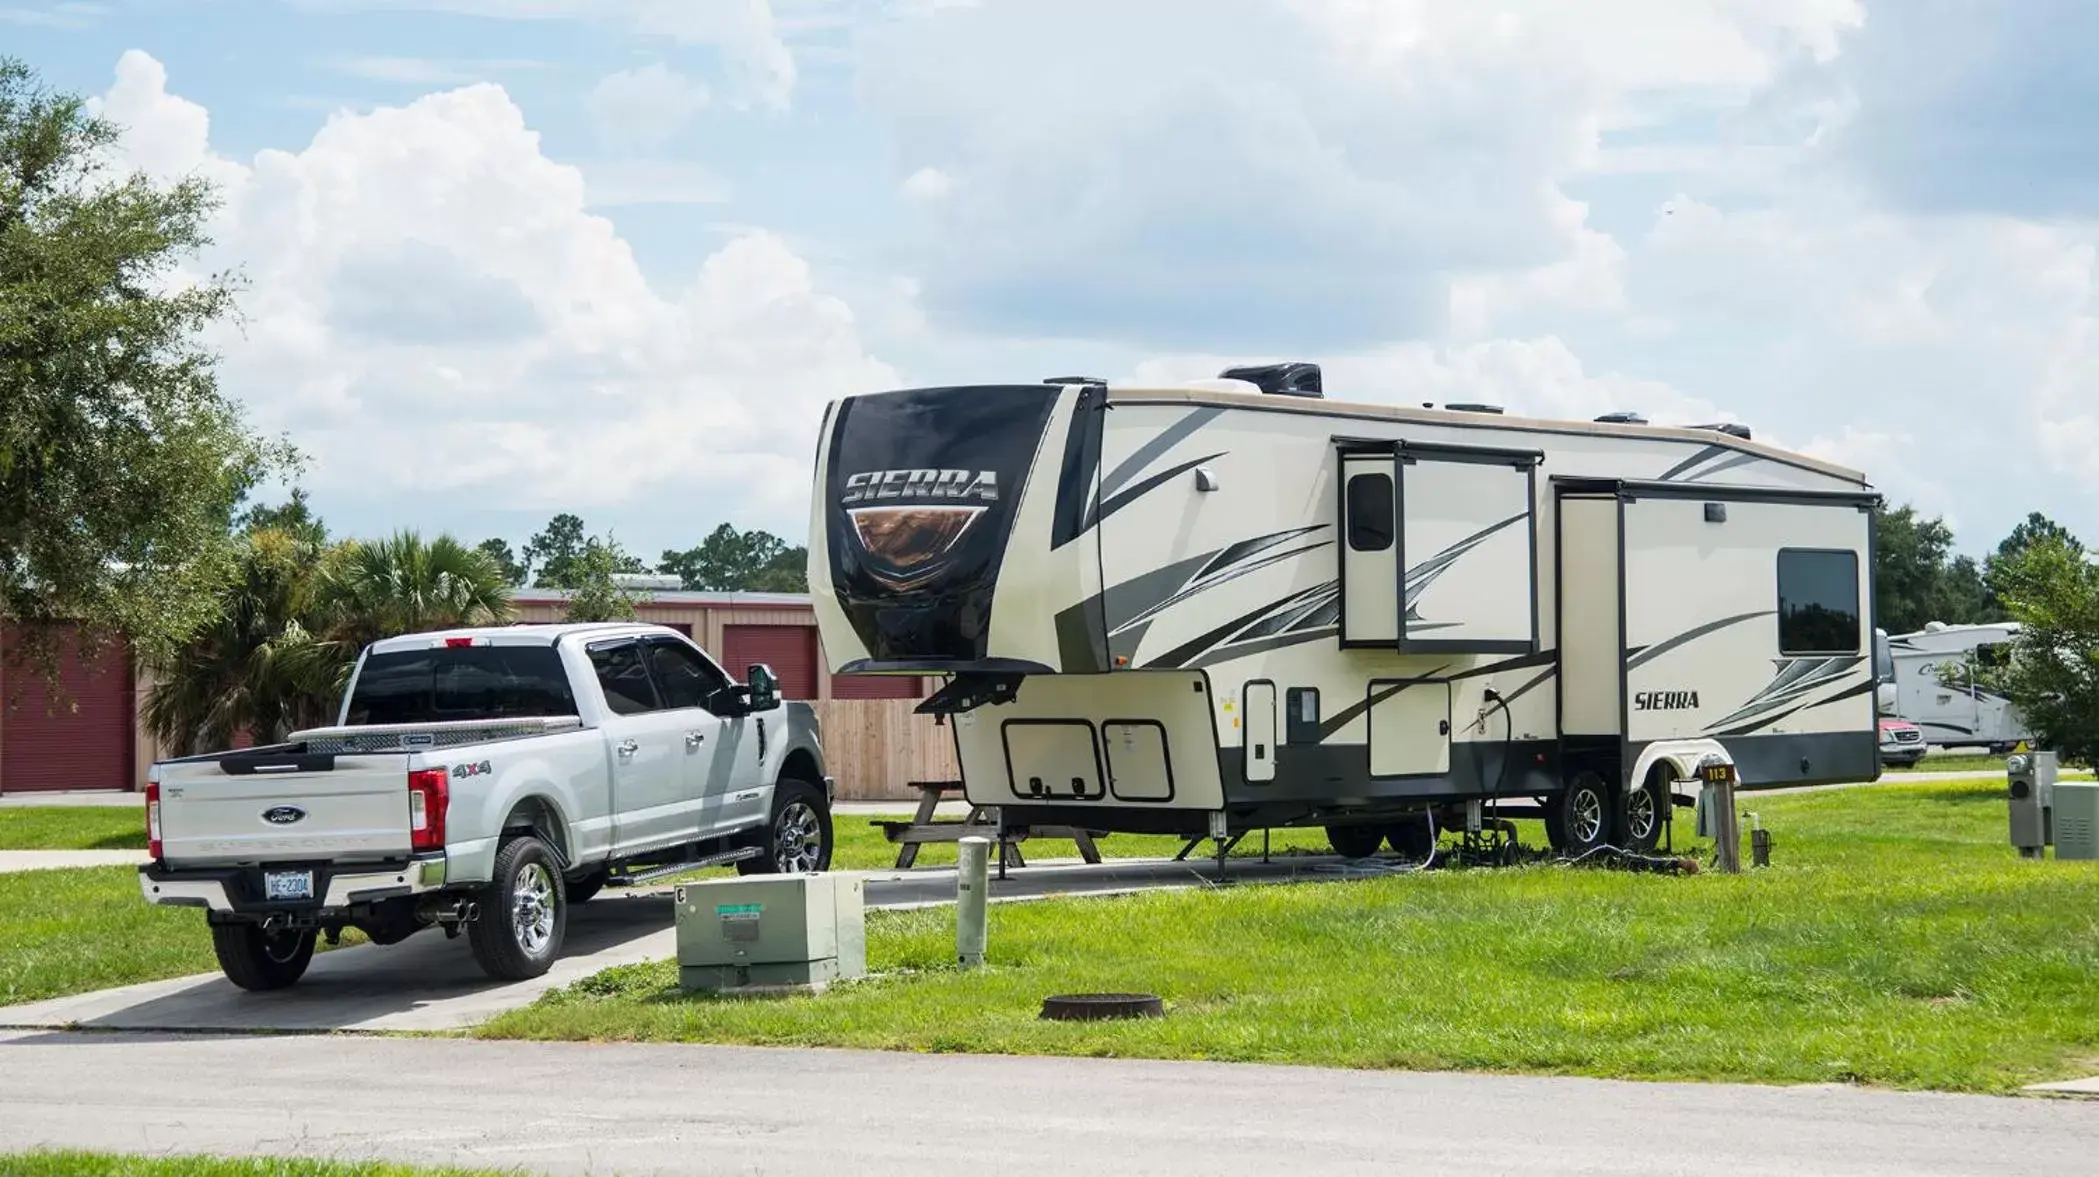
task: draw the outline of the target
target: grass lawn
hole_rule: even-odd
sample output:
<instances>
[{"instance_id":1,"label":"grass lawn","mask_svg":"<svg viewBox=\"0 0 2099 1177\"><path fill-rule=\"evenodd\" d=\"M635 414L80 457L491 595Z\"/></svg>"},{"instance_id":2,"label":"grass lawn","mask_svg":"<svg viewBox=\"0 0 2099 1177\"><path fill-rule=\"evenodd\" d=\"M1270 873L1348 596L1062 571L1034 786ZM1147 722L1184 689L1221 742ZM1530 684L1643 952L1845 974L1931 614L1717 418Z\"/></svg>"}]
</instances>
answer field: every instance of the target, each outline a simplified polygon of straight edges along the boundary
<instances>
[{"instance_id":1,"label":"grass lawn","mask_svg":"<svg viewBox=\"0 0 2099 1177\"><path fill-rule=\"evenodd\" d=\"M274 1158L251 1159L131 1157L112 1154L46 1151L26 1153L0 1153L0 1173L10 1177L499 1177L495 1171L427 1168L389 1164L336 1162Z\"/></svg>"},{"instance_id":2,"label":"grass lawn","mask_svg":"<svg viewBox=\"0 0 2099 1177\"><path fill-rule=\"evenodd\" d=\"M218 970L203 912L193 909L152 906L141 897L135 867L121 867L0 873L0 1006L191 974ZM364 942L360 933L345 930L342 946Z\"/></svg>"},{"instance_id":3,"label":"grass lawn","mask_svg":"<svg viewBox=\"0 0 2099 1177\"><path fill-rule=\"evenodd\" d=\"M1985 753L1930 753L1914 765L1906 766L1887 765L1886 775L1894 775L1911 772L1946 772L2003 773L2005 765L2005 757L1992 756Z\"/></svg>"},{"instance_id":4,"label":"grass lawn","mask_svg":"<svg viewBox=\"0 0 2099 1177\"><path fill-rule=\"evenodd\" d=\"M1887 786L1792 796L1744 796L1774 834L1774 867L1738 876L1673 877L1560 867L1451 871L1346 883L1211 890L993 906L988 969L968 975L952 967L952 911L869 914L870 979L815 998L760 1000L682 997L670 961L609 970L481 1028L483 1037L686 1041L1260 1061L1333 1065L1781 1082L1832 1081L1988 1092L2099 1069L2099 864L2019 861L2006 846L1998 782ZM1069 991L1146 991L1168 999L1165 1020L1067 1025L1037 1020L1042 997Z\"/></svg>"},{"instance_id":5,"label":"grass lawn","mask_svg":"<svg viewBox=\"0 0 2099 1177\"><path fill-rule=\"evenodd\" d=\"M147 848L144 806L142 798L137 806L117 807L83 806L78 807L52 806L0 808L0 850L143 850Z\"/></svg>"}]
</instances>

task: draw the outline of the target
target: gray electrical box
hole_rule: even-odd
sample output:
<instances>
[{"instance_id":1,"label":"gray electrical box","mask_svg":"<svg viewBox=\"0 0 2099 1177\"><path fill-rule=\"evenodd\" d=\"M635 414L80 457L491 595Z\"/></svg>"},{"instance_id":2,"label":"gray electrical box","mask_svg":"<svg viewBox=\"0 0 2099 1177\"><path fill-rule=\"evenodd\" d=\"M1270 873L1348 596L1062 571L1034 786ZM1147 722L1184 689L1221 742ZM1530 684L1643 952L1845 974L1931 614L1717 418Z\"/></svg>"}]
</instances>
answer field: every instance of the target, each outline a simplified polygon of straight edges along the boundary
<instances>
[{"instance_id":1,"label":"gray electrical box","mask_svg":"<svg viewBox=\"0 0 2099 1177\"><path fill-rule=\"evenodd\" d=\"M2099 860L2099 781L2058 781L2053 787L2052 832L2055 857L2059 860Z\"/></svg>"},{"instance_id":2,"label":"gray electrical box","mask_svg":"<svg viewBox=\"0 0 2099 1177\"><path fill-rule=\"evenodd\" d=\"M2058 759L2056 753L2038 751L2014 755L2007 759L2010 841L2023 857L2033 858L2045 856L2045 847L2053 841L2051 810L2057 782Z\"/></svg>"},{"instance_id":3,"label":"gray electrical box","mask_svg":"<svg viewBox=\"0 0 2099 1177\"><path fill-rule=\"evenodd\" d=\"M680 885L675 892L675 923L681 987L688 992L778 989L819 989L831 982L865 975L864 881L859 875L822 873L750 876Z\"/></svg>"}]
</instances>

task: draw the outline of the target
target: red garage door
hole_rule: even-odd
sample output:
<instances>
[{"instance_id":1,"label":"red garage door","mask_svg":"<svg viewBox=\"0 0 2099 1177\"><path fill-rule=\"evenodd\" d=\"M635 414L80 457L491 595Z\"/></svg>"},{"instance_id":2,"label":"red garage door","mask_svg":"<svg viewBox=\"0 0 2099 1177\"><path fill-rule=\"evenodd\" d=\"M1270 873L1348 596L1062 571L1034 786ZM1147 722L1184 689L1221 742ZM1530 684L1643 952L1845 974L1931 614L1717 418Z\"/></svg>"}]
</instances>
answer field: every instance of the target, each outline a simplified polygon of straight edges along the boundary
<instances>
[{"instance_id":1,"label":"red garage door","mask_svg":"<svg viewBox=\"0 0 2099 1177\"><path fill-rule=\"evenodd\" d=\"M740 681L754 662L768 664L779 678L782 695L786 699L811 700L817 698L817 632L814 626L792 625L732 625L725 626L721 660L727 670Z\"/></svg>"},{"instance_id":2,"label":"red garage door","mask_svg":"<svg viewBox=\"0 0 2099 1177\"><path fill-rule=\"evenodd\" d=\"M11 793L62 790L132 789L134 689L129 656L121 646L108 647L90 663L78 657L69 632L64 637L60 665L63 702L55 706L40 671L24 666L11 670L11 681L0 683L0 708L10 694L17 695L15 706L0 712L0 791ZM15 634L10 630L0 641L10 654L16 647Z\"/></svg>"}]
</instances>

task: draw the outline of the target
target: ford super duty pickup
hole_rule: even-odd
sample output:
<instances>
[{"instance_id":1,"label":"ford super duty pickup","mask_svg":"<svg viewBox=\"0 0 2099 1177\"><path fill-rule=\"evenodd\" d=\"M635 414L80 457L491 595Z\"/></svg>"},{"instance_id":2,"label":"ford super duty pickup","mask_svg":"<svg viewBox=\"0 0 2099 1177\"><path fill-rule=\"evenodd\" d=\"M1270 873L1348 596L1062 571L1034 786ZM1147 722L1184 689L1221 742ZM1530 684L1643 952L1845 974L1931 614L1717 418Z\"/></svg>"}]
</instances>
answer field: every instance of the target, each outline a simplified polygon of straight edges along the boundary
<instances>
[{"instance_id":1,"label":"ford super duty pickup","mask_svg":"<svg viewBox=\"0 0 2099 1177\"><path fill-rule=\"evenodd\" d=\"M401 636L374 643L359 656L333 727L294 733L280 744L161 761L149 770L146 804L151 863L140 868L140 888L151 903L203 908L223 972L250 990L282 988L303 976L321 934L334 944L347 927L385 945L432 926L467 939L480 966L494 978L521 979L545 973L560 952L570 903L585 902L603 886L631 885L701 867L733 864L743 873L822 871L830 866L832 788L812 707L780 699L771 669L755 664L739 684L696 644L668 627L636 624L566 624L479 628Z\"/></svg>"}]
</instances>

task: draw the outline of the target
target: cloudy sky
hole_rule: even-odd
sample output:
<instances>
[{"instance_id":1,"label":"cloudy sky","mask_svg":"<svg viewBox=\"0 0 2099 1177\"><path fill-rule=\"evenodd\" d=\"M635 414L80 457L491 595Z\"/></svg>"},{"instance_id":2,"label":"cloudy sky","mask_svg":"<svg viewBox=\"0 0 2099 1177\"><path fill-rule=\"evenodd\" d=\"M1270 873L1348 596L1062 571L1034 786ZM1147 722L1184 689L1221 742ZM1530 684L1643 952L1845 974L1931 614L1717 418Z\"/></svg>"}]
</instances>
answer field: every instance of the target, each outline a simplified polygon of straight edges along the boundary
<instances>
[{"instance_id":1,"label":"cloudy sky","mask_svg":"<svg viewBox=\"0 0 2099 1177\"><path fill-rule=\"evenodd\" d=\"M2079 0L431 0L0 0L0 45L128 127L130 161L164 176L204 170L227 195L208 265L245 274L244 321L220 340L226 386L313 457L306 484L337 530L368 533L402 524L519 541L563 509L652 557L727 520L802 537L815 424L828 397L903 384L1040 379L1052 375L1194 378L1235 362L1309 357L1327 365L1330 397L1399 402L1490 399L1524 412L1584 417L1629 408L1659 421L1740 419L1771 440L1862 467L1891 498L1949 518L1966 550L1984 550L2033 508L2099 540L2099 333L2094 329L2099 197L2099 76L2080 57L2099 37L2099 6Z\"/></svg>"}]
</instances>

